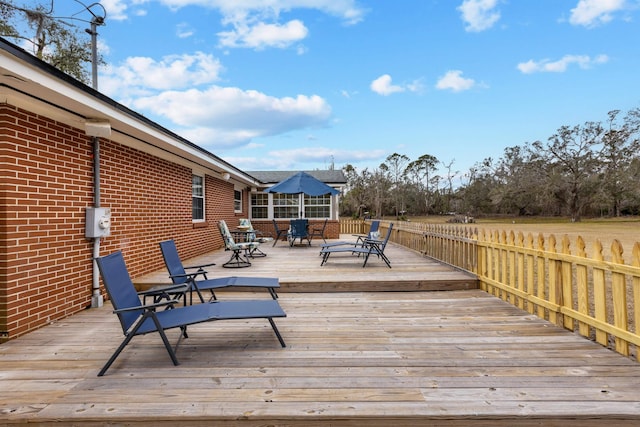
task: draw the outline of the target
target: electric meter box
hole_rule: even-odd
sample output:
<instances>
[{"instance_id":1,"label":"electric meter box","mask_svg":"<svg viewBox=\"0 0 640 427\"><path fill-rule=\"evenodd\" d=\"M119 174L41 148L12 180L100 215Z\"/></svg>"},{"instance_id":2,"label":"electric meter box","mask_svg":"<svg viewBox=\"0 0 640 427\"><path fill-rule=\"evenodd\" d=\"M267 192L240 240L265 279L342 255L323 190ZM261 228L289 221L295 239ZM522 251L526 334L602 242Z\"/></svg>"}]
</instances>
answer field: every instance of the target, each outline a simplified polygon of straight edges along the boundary
<instances>
[{"instance_id":1,"label":"electric meter box","mask_svg":"<svg viewBox=\"0 0 640 427\"><path fill-rule=\"evenodd\" d=\"M111 212L110 208L86 208L86 231L85 236L88 238L95 238L110 236L111 220Z\"/></svg>"}]
</instances>

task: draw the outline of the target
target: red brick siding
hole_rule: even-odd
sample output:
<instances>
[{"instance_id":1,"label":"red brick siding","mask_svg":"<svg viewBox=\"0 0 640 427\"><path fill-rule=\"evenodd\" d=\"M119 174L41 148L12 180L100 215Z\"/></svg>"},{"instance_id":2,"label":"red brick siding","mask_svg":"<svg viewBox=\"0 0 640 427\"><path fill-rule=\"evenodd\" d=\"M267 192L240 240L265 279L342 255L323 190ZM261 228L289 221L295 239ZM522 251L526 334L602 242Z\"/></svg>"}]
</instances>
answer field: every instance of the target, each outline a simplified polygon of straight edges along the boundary
<instances>
[{"instance_id":1,"label":"red brick siding","mask_svg":"<svg viewBox=\"0 0 640 427\"><path fill-rule=\"evenodd\" d=\"M91 300L93 241L85 238L85 209L93 205L93 164L91 139L84 132L3 104L0 108L0 175L0 205L2 212L0 227L0 332L0 339L13 338L90 306ZM175 239L182 258L186 259L221 247L222 243L216 221L223 218L235 225L238 216L233 213L233 184L207 175L205 181L206 223L193 224L191 214L191 169L107 140L100 139L101 181L101 206L111 208L112 218L111 236L101 239L101 256L122 249L129 271L133 277L164 267L158 245L160 240Z\"/></svg>"},{"instance_id":2,"label":"red brick siding","mask_svg":"<svg viewBox=\"0 0 640 427\"><path fill-rule=\"evenodd\" d=\"M251 221L253 228L261 231L265 234L270 236L275 237L275 230L272 220L265 220L255 219ZM329 220L325 230L325 237L328 239L338 239L340 235L340 222L337 220ZM321 227L324 221L319 219L309 219L309 226L314 228L317 227ZM286 230L289 226L289 220L277 220L279 230Z\"/></svg>"},{"instance_id":3,"label":"red brick siding","mask_svg":"<svg viewBox=\"0 0 640 427\"><path fill-rule=\"evenodd\" d=\"M0 142L2 183L0 189L3 222L0 226L0 243L2 254L0 266L0 331L13 337L83 309L90 304L90 294L87 290L90 285L91 269L89 243L84 237L84 208L92 203L91 174L91 154L85 136L73 130L3 104L0 108L0 130L3 136Z\"/></svg>"}]
</instances>

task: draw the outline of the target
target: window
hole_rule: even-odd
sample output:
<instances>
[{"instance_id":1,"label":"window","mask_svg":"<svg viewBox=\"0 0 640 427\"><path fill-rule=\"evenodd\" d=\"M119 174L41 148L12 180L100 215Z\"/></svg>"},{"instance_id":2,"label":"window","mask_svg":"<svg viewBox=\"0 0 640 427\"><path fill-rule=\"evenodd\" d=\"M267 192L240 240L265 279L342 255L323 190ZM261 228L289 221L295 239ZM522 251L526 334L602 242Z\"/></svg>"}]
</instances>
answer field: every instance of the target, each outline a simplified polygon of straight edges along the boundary
<instances>
[{"instance_id":1,"label":"window","mask_svg":"<svg viewBox=\"0 0 640 427\"><path fill-rule=\"evenodd\" d=\"M234 209L237 213L242 211L242 191L238 190L234 190Z\"/></svg>"},{"instance_id":2,"label":"window","mask_svg":"<svg viewBox=\"0 0 640 427\"><path fill-rule=\"evenodd\" d=\"M278 219L287 218L298 218L301 208L298 194L286 194L274 193L273 198L274 218Z\"/></svg>"},{"instance_id":3,"label":"window","mask_svg":"<svg viewBox=\"0 0 640 427\"><path fill-rule=\"evenodd\" d=\"M304 210L306 218L330 218L331 196L327 194L328 195L316 196L304 196Z\"/></svg>"},{"instance_id":4,"label":"window","mask_svg":"<svg viewBox=\"0 0 640 427\"><path fill-rule=\"evenodd\" d=\"M268 193L251 193L251 218L260 219L268 219Z\"/></svg>"},{"instance_id":5,"label":"window","mask_svg":"<svg viewBox=\"0 0 640 427\"><path fill-rule=\"evenodd\" d=\"M204 221L204 180L202 176L192 175L192 219L195 221Z\"/></svg>"}]
</instances>

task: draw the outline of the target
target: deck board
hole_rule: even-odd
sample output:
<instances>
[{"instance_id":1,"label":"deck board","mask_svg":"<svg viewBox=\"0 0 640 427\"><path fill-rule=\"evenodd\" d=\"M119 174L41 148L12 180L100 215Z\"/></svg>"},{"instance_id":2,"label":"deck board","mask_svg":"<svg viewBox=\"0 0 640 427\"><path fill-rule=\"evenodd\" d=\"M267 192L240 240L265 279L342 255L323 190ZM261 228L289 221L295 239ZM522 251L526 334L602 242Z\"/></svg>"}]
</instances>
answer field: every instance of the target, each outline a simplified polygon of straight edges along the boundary
<instances>
[{"instance_id":1,"label":"deck board","mask_svg":"<svg viewBox=\"0 0 640 427\"><path fill-rule=\"evenodd\" d=\"M319 243L314 240L311 246L301 245L291 247L285 242L278 242L274 248L271 244L262 244L260 249L268 255L262 258L254 258L250 268L220 268L230 258L230 252L220 250L183 262L185 265L193 265L215 263L215 267L208 268L211 277L224 276L278 277L283 291L304 292L359 291L418 291L474 289L478 287L475 277L455 269L415 252L391 243L386 246L385 253L391 260L392 268L388 268L383 261L372 256L363 269L363 258L346 254L333 255L325 266L320 266ZM145 289L149 283L165 283L169 281L166 270L162 269L133 280L140 289ZM347 241L354 238L350 235L345 235L339 240ZM159 250L154 256L161 257ZM338 240L327 240L332 243Z\"/></svg>"},{"instance_id":2,"label":"deck board","mask_svg":"<svg viewBox=\"0 0 640 427\"><path fill-rule=\"evenodd\" d=\"M108 303L102 308L87 310L6 343L0 345L0 426L27 423L46 425L215 426L404 426L419 425L466 426L603 425L639 425L640 401L637 396L640 365L632 360L540 319L478 289L401 292L374 292L358 278L328 288L342 292L328 292L316 283L340 280L339 266L321 266L315 250L282 247L282 252L292 253L285 277L295 268L309 279L309 271L324 275L301 292L295 291L306 282L290 280L296 286L283 288L279 300L288 317L275 320L288 346L282 349L267 322L261 319L211 322L190 326L189 337L178 347L179 366L173 366L157 334L134 338L103 378L95 376L123 336ZM432 270L445 268L415 253L399 254L392 251L393 272L402 270L401 263L411 264L408 275L419 269L420 259ZM276 259L276 249L247 269L231 270L228 274L271 271L277 274L281 267L266 266ZM224 299L269 298L265 291L245 292L219 292ZM450 269L450 276L469 284L469 276ZM370 280L389 273L385 265ZM161 271L143 279L149 282L162 275ZM169 331L169 338L175 343L178 331Z\"/></svg>"}]
</instances>

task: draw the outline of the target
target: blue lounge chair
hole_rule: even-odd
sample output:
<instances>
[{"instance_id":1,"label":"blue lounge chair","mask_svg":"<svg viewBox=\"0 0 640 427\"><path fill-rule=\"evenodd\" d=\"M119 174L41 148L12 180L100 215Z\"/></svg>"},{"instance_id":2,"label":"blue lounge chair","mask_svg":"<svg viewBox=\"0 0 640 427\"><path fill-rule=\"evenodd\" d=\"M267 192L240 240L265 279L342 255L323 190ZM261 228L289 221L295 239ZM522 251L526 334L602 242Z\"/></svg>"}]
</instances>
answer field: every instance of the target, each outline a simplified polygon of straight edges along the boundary
<instances>
[{"instance_id":1,"label":"blue lounge chair","mask_svg":"<svg viewBox=\"0 0 640 427\"><path fill-rule=\"evenodd\" d=\"M370 255L376 255L384 261L389 268L391 268L391 264L389 258L383 253L390 237L394 223L390 223L385 240L364 239L361 244L353 244L353 246L340 246L326 247L322 248L320 254L322 258L321 266L325 265L331 254L340 253L348 253L354 255L364 255L364 260L363 267L365 267Z\"/></svg>"},{"instance_id":2,"label":"blue lounge chair","mask_svg":"<svg viewBox=\"0 0 640 427\"><path fill-rule=\"evenodd\" d=\"M105 287L114 309L114 313L118 316L125 338L98 374L102 377L133 337L155 332L159 334L175 366L179 364L175 350L168 341L165 331L174 328L180 328L181 332L176 349L182 338L187 338L187 326L204 322L220 320L264 318L268 319L282 347L286 346L272 318L287 316L276 300L217 301L181 307L174 307L177 301L162 301L146 305L142 304L129 275L121 252L117 251L109 255L97 258L96 261ZM158 311L158 308L169 307L170 309Z\"/></svg>"},{"instance_id":3,"label":"blue lounge chair","mask_svg":"<svg viewBox=\"0 0 640 427\"><path fill-rule=\"evenodd\" d=\"M277 299L276 288L280 287L278 278L246 277L239 277L235 276L229 277L208 278L205 268L216 264L210 264L185 267L181 260L176 246L174 240L168 240L159 243L165 264L174 285L188 284L190 293L196 292L201 302L204 302L202 292L207 290L211 292L211 299L215 301L216 297L214 291L217 289L233 287L266 288L269 292L273 299Z\"/></svg>"},{"instance_id":4,"label":"blue lounge chair","mask_svg":"<svg viewBox=\"0 0 640 427\"><path fill-rule=\"evenodd\" d=\"M370 225L369 230L367 234L353 234L354 237L356 237L356 241L342 241L320 244L321 252L323 248L330 247L345 245L361 245L365 239L371 239L378 240L378 235L377 237L380 221L381 220L373 220Z\"/></svg>"}]
</instances>

